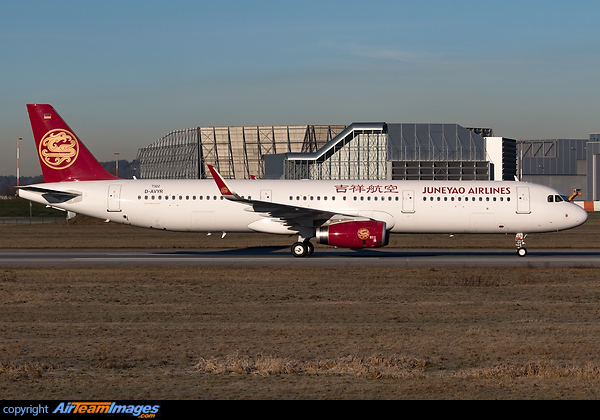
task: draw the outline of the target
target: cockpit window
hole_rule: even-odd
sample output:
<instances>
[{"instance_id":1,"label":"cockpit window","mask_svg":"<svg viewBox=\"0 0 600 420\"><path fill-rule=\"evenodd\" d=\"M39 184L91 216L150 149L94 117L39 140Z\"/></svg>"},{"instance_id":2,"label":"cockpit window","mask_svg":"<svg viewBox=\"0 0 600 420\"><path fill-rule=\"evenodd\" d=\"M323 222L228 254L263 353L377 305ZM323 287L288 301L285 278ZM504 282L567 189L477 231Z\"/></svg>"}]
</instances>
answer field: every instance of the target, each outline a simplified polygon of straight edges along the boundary
<instances>
[{"instance_id":1,"label":"cockpit window","mask_svg":"<svg viewBox=\"0 0 600 420\"><path fill-rule=\"evenodd\" d=\"M569 200L566 196L562 195L550 195L546 198L549 203L556 202L568 202Z\"/></svg>"}]
</instances>

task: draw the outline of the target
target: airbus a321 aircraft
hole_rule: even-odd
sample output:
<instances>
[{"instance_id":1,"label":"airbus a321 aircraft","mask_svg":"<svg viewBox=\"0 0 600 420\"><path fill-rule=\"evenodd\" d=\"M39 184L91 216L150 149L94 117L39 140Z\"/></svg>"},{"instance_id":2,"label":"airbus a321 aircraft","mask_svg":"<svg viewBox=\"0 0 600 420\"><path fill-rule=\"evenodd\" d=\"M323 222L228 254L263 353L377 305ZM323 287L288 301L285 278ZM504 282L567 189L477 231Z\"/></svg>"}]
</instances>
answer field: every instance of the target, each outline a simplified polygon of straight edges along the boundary
<instances>
[{"instance_id":1,"label":"airbus a321 aircraft","mask_svg":"<svg viewBox=\"0 0 600 420\"><path fill-rule=\"evenodd\" d=\"M523 182L475 181L283 180L224 180L213 166L208 166L214 180L172 180L120 179L106 172L52 106L45 104L27 104L28 111L45 183L19 187L18 194L23 198L67 211L134 226L165 230L201 232L259 232L297 236L298 240L290 249L295 257L309 256L315 250L310 238L316 238L317 243L350 248L373 248L388 245L390 233L514 233L518 255L523 256L527 253L524 240L527 233L558 231L579 226L587 220L587 212L550 187Z\"/></svg>"}]
</instances>

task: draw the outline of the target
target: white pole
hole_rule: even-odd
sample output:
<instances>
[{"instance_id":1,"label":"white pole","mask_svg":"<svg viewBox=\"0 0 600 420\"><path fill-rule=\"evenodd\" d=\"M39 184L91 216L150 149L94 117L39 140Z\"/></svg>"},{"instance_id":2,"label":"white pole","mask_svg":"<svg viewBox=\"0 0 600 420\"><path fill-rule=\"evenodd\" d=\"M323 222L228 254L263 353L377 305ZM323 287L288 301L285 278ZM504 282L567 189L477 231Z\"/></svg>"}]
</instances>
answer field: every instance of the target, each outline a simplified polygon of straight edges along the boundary
<instances>
[{"instance_id":1,"label":"white pole","mask_svg":"<svg viewBox=\"0 0 600 420\"><path fill-rule=\"evenodd\" d=\"M21 138L18 138L17 143L17 170L16 174L17 182L17 186L19 186L20 174L20 142Z\"/></svg>"}]
</instances>

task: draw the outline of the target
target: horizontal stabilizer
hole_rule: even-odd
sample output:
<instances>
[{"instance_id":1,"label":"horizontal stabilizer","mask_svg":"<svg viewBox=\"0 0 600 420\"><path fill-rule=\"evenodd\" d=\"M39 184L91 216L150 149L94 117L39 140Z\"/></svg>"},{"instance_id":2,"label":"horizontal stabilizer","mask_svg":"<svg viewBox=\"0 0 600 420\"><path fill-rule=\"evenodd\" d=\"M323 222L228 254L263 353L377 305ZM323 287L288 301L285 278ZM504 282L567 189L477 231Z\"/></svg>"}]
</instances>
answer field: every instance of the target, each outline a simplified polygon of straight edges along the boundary
<instances>
[{"instance_id":1,"label":"horizontal stabilizer","mask_svg":"<svg viewBox=\"0 0 600 420\"><path fill-rule=\"evenodd\" d=\"M17 187L18 190L28 191L41 194L49 203L62 203L83 195L79 192L63 191L33 186L23 186L21 187Z\"/></svg>"}]
</instances>

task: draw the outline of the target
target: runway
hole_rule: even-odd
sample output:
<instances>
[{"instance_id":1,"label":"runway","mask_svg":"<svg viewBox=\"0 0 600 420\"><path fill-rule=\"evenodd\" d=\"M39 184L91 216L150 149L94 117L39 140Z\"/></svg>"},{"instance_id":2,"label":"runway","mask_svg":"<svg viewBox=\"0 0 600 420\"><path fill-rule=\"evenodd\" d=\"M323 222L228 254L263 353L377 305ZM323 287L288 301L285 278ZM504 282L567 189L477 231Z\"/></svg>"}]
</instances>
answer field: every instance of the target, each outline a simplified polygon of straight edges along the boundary
<instances>
[{"instance_id":1,"label":"runway","mask_svg":"<svg viewBox=\"0 0 600 420\"><path fill-rule=\"evenodd\" d=\"M103 249L0 249L0 267L74 267L97 266L197 266L250 267L373 267L505 267L600 267L600 249L530 249L527 257L518 257L514 249L414 249L386 248L362 250L356 250L329 248L317 248L313 256L306 258L295 258L290 253L289 247L254 247L241 249Z\"/></svg>"}]
</instances>

